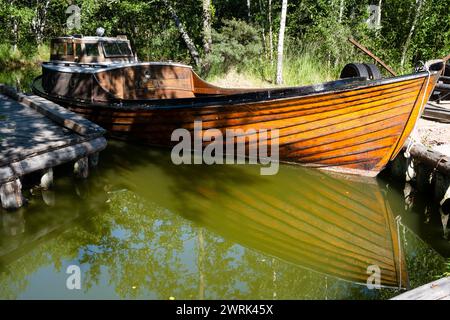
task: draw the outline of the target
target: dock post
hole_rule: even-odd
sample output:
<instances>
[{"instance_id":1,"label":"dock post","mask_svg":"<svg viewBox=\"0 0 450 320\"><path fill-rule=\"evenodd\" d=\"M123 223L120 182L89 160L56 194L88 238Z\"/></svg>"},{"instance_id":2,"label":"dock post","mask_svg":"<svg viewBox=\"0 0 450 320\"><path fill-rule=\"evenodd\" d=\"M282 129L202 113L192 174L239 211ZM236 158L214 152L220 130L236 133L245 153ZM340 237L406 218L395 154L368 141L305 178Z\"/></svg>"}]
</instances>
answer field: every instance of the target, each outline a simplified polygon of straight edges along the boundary
<instances>
[{"instance_id":1,"label":"dock post","mask_svg":"<svg viewBox=\"0 0 450 320\"><path fill-rule=\"evenodd\" d=\"M55 195L54 191L44 190L41 191L42 197L42 198L45 204L49 206L54 206L55 204Z\"/></svg>"},{"instance_id":2,"label":"dock post","mask_svg":"<svg viewBox=\"0 0 450 320\"><path fill-rule=\"evenodd\" d=\"M42 189L47 190L53 185L53 169L51 168L49 168L45 170L43 176L42 174L40 185Z\"/></svg>"},{"instance_id":3,"label":"dock post","mask_svg":"<svg viewBox=\"0 0 450 320\"><path fill-rule=\"evenodd\" d=\"M1 203L3 208L8 209L17 209L21 207L24 203L24 199L22 195L22 190L21 192L22 186L19 178L10 182L8 182L0 186L0 197Z\"/></svg>"},{"instance_id":4,"label":"dock post","mask_svg":"<svg viewBox=\"0 0 450 320\"><path fill-rule=\"evenodd\" d=\"M99 152L98 152L91 154L89 157L89 166L92 168L94 168L98 166L99 160Z\"/></svg>"},{"instance_id":5,"label":"dock post","mask_svg":"<svg viewBox=\"0 0 450 320\"><path fill-rule=\"evenodd\" d=\"M77 178L87 178L89 174L89 162L88 157L83 157L75 162L74 167L74 173Z\"/></svg>"}]
</instances>

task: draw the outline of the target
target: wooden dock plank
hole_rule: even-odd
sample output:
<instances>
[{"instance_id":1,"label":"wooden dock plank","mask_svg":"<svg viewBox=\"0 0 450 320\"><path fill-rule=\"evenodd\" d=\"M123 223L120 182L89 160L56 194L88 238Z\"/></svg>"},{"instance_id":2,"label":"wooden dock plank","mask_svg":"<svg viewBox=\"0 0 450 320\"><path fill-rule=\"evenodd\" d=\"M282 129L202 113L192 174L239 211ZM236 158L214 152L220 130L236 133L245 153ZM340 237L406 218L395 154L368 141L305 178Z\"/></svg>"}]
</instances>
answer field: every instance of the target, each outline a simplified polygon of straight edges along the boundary
<instances>
[{"instance_id":1,"label":"wooden dock plank","mask_svg":"<svg viewBox=\"0 0 450 320\"><path fill-rule=\"evenodd\" d=\"M11 87L0 84L0 93L4 94L20 102L21 103L34 109L46 117L52 120L56 123L77 133L84 136L90 136L95 135L97 136L104 135L106 131L101 127L90 121L44 98L34 95L17 92L17 90Z\"/></svg>"},{"instance_id":2,"label":"wooden dock plank","mask_svg":"<svg viewBox=\"0 0 450 320\"><path fill-rule=\"evenodd\" d=\"M408 291L393 298L390 300L450 300L450 277L445 277L412 290Z\"/></svg>"},{"instance_id":3,"label":"wooden dock plank","mask_svg":"<svg viewBox=\"0 0 450 320\"><path fill-rule=\"evenodd\" d=\"M91 157L93 164L97 162L98 152L106 147L106 140L103 136L106 132L103 128L60 106L43 98L18 92L14 88L0 85L0 195L1 205L7 209L15 209L23 205L23 201L20 178L25 175L40 170L46 174L55 166L72 161L76 163L75 173L80 177L86 178L88 174L88 164ZM48 187L52 183L48 178L43 185Z\"/></svg>"},{"instance_id":4,"label":"wooden dock plank","mask_svg":"<svg viewBox=\"0 0 450 320\"><path fill-rule=\"evenodd\" d=\"M29 156L49 149L59 147L76 142L81 142L85 139L78 134L57 124L43 115L5 96L0 94L0 115L4 121L5 125L0 126L0 165L15 161L21 160Z\"/></svg>"}]
</instances>

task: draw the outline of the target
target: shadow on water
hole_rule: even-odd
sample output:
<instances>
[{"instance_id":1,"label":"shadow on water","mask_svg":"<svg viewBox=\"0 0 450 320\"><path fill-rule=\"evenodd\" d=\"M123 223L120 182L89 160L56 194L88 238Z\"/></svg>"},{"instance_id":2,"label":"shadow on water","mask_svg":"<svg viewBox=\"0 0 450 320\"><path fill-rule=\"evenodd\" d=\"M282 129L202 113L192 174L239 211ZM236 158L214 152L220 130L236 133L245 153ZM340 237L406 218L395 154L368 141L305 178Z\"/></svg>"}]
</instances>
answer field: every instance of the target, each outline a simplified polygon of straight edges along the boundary
<instances>
[{"instance_id":1,"label":"shadow on water","mask_svg":"<svg viewBox=\"0 0 450 320\"><path fill-rule=\"evenodd\" d=\"M188 165L176 166L171 163L168 151L111 141L101 156L100 166L85 182L66 177L70 166L57 168L55 191L44 191L34 188L27 194L29 205L17 213L1 213L0 250L0 298L116 298L199 299L221 298L288 299L300 298L323 299L360 299L387 298L397 293L396 289L369 290L365 285L368 265L375 265L381 269L381 285L391 287L423 284L443 272L444 260L405 227L400 224L400 246L393 212L385 189L375 179L343 178L314 170L282 165L276 176L261 176L257 165L222 166ZM67 290L65 269L72 264L80 265L82 272L82 290ZM33 186L33 176L23 184Z\"/></svg>"}]
</instances>

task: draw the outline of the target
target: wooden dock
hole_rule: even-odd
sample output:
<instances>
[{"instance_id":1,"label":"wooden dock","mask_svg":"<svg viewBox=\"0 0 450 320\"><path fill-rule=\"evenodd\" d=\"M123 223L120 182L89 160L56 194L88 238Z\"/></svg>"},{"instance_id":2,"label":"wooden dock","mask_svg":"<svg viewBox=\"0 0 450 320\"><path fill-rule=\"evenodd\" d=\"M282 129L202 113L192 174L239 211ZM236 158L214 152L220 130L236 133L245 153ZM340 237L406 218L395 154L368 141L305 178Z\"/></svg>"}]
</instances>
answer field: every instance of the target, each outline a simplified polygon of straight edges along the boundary
<instances>
[{"instance_id":1,"label":"wooden dock","mask_svg":"<svg viewBox=\"0 0 450 320\"><path fill-rule=\"evenodd\" d=\"M42 172L41 187L45 189L51 186L53 178L52 168L61 164L74 161L74 172L78 177L87 178L89 171L89 166L95 166L98 161L98 153L106 147L105 130L97 125L56 104L38 96L20 93L13 88L0 84L0 199L2 207L6 209L15 209L21 207L24 201L21 191L21 177L34 172Z\"/></svg>"},{"instance_id":2,"label":"wooden dock","mask_svg":"<svg viewBox=\"0 0 450 320\"><path fill-rule=\"evenodd\" d=\"M445 277L409 291L408 291L393 298L390 300L450 300L450 277Z\"/></svg>"},{"instance_id":3,"label":"wooden dock","mask_svg":"<svg viewBox=\"0 0 450 320\"><path fill-rule=\"evenodd\" d=\"M426 105L426 107L422 116L425 119L442 122L445 123L450 123L450 101L446 100L447 101L441 101L440 103L430 102Z\"/></svg>"}]
</instances>

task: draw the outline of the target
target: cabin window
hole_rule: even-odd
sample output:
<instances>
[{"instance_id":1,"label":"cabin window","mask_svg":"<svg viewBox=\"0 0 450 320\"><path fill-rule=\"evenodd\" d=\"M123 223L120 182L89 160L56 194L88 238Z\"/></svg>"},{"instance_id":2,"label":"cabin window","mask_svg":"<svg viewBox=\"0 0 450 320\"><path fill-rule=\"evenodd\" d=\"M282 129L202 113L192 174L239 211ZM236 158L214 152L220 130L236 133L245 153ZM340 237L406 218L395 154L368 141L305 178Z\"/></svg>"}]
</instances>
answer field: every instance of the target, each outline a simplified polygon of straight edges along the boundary
<instances>
[{"instance_id":1,"label":"cabin window","mask_svg":"<svg viewBox=\"0 0 450 320\"><path fill-rule=\"evenodd\" d=\"M61 56L65 55L65 47L64 49L65 44L63 43L58 43L58 42L53 44L52 53L52 55Z\"/></svg>"},{"instance_id":2,"label":"cabin window","mask_svg":"<svg viewBox=\"0 0 450 320\"><path fill-rule=\"evenodd\" d=\"M105 53L106 56L122 56L119 46L114 42L111 43L103 43L103 46Z\"/></svg>"},{"instance_id":3,"label":"cabin window","mask_svg":"<svg viewBox=\"0 0 450 320\"><path fill-rule=\"evenodd\" d=\"M124 42L120 43L118 43L118 45L122 54L126 56L132 55L132 53L129 47L128 43Z\"/></svg>"},{"instance_id":4,"label":"cabin window","mask_svg":"<svg viewBox=\"0 0 450 320\"><path fill-rule=\"evenodd\" d=\"M67 43L67 55L72 56L74 52L73 47L73 43Z\"/></svg>"},{"instance_id":5,"label":"cabin window","mask_svg":"<svg viewBox=\"0 0 450 320\"><path fill-rule=\"evenodd\" d=\"M87 44L89 43L85 44L86 55L89 56L99 56L99 53L98 46L95 42L95 44Z\"/></svg>"},{"instance_id":6,"label":"cabin window","mask_svg":"<svg viewBox=\"0 0 450 320\"><path fill-rule=\"evenodd\" d=\"M109 57L112 56L129 56L132 54L127 42L105 42L104 41L103 46L105 52L105 56Z\"/></svg>"},{"instance_id":7,"label":"cabin window","mask_svg":"<svg viewBox=\"0 0 450 320\"><path fill-rule=\"evenodd\" d=\"M79 43L77 43L75 47L76 51L76 55L77 57L81 57L82 53L81 44Z\"/></svg>"}]
</instances>

